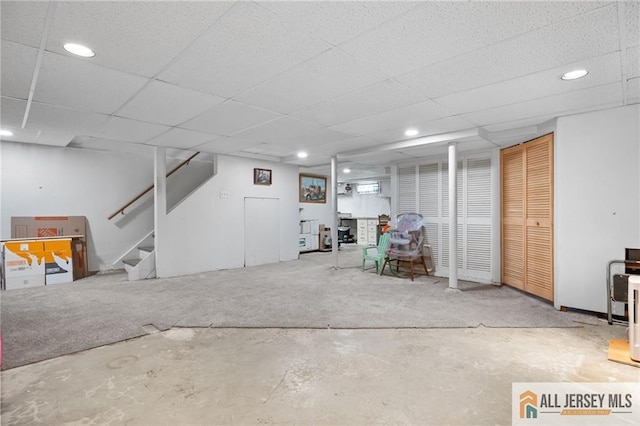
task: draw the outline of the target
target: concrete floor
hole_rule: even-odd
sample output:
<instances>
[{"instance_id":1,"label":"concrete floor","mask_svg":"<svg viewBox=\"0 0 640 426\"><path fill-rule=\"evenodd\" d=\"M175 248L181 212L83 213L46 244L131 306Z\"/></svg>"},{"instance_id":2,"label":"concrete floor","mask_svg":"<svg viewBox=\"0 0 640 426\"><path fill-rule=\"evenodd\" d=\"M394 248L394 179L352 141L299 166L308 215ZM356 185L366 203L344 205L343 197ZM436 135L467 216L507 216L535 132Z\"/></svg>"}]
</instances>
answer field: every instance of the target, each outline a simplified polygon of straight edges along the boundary
<instances>
[{"instance_id":1,"label":"concrete floor","mask_svg":"<svg viewBox=\"0 0 640 426\"><path fill-rule=\"evenodd\" d=\"M624 338L624 327L600 321L596 324L577 328L543 329L539 328L387 329L352 330L177 328L75 354L64 356L2 372L2 425L44 424L49 425L190 425L232 424L511 424L511 382L640 382L640 369L606 360L609 338Z\"/></svg>"}]
</instances>

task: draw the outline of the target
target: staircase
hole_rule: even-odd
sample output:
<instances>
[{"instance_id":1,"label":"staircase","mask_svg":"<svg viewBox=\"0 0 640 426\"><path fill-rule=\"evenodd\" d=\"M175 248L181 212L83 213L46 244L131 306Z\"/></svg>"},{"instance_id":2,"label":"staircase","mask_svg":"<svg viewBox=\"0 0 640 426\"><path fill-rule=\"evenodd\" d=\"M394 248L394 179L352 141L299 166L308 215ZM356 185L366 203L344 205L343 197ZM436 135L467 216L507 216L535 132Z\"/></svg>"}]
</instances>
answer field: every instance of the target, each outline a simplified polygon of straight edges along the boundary
<instances>
[{"instance_id":1,"label":"staircase","mask_svg":"<svg viewBox=\"0 0 640 426\"><path fill-rule=\"evenodd\" d=\"M155 246L138 246L136 250L131 253L133 254L137 254L137 257L125 259L122 260L129 279L131 281L141 280L151 278L155 278L156 274L155 263Z\"/></svg>"}]
</instances>

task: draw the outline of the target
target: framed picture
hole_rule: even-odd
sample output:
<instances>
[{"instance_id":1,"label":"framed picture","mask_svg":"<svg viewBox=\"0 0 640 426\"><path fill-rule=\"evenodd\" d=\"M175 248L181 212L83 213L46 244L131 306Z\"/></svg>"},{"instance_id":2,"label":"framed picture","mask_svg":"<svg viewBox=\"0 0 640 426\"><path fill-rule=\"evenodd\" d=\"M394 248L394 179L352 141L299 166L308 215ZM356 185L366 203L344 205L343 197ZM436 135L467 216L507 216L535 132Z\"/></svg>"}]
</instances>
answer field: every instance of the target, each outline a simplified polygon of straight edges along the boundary
<instances>
[{"instance_id":1,"label":"framed picture","mask_svg":"<svg viewBox=\"0 0 640 426\"><path fill-rule=\"evenodd\" d=\"M254 168L254 174L253 178L254 180L254 184L259 185L272 185L272 170L268 169Z\"/></svg>"},{"instance_id":2,"label":"framed picture","mask_svg":"<svg viewBox=\"0 0 640 426\"><path fill-rule=\"evenodd\" d=\"M299 176L299 202L316 203L326 203L326 190L327 178L324 176L301 174Z\"/></svg>"}]
</instances>

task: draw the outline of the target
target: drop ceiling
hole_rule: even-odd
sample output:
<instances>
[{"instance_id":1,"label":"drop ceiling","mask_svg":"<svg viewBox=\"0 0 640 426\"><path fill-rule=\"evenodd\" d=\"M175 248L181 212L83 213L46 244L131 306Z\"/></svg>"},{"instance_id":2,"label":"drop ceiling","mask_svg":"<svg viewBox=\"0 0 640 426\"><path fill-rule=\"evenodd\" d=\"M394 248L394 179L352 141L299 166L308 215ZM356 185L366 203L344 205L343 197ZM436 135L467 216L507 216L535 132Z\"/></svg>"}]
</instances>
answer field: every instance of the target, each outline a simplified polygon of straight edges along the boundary
<instances>
[{"instance_id":1,"label":"drop ceiling","mask_svg":"<svg viewBox=\"0 0 640 426\"><path fill-rule=\"evenodd\" d=\"M15 132L4 140L60 146L141 153L156 145L173 149L242 156L295 164L324 172L333 154L358 177L377 176L387 173L389 164L444 152L442 144L411 146L400 143L408 126L420 131L416 138L469 131L478 136L459 140L461 150L510 145L534 135L539 125L561 116L640 103L640 4L636 2L420 2L236 1L105 2L95 1L51 2L0 2L1 29L1 126ZM65 42L84 43L97 53L93 58L75 57L61 48ZM573 81L560 81L560 74L579 67L590 71L586 78ZM308 158L301 160L294 155L300 150L308 151Z\"/></svg>"}]
</instances>

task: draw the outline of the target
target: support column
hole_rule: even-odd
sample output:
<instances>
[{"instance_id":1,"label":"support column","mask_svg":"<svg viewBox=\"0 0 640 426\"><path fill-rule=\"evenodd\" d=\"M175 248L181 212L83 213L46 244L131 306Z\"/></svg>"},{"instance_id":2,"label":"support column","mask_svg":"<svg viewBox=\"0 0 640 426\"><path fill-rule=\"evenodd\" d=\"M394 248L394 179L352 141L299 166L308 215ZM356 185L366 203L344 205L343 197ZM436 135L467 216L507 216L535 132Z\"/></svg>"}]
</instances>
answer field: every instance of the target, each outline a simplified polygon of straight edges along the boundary
<instances>
[{"instance_id":1,"label":"support column","mask_svg":"<svg viewBox=\"0 0 640 426\"><path fill-rule=\"evenodd\" d=\"M451 141L448 145L448 168L449 190L448 194L449 198L449 282L449 288L454 289L458 289L458 276L457 253L457 168L456 143Z\"/></svg>"},{"instance_id":2,"label":"support column","mask_svg":"<svg viewBox=\"0 0 640 426\"><path fill-rule=\"evenodd\" d=\"M167 243L164 238L164 234L166 227L167 208L166 185L166 148L156 146L154 149L154 240L155 253L156 275L159 278L166 276L164 272L166 264L162 256L163 252L163 245Z\"/></svg>"},{"instance_id":3,"label":"support column","mask_svg":"<svg viewBox=\"0 0 640 426\"><path fill-rule=\"evenodd\" d=\"M338 249L339 245L338 238L338 228L337 195L337 156L331 156L331 207L332 217L331 230L332 252L332 267L336 269L338 268Z\"/></svg>"}]
</instances>

